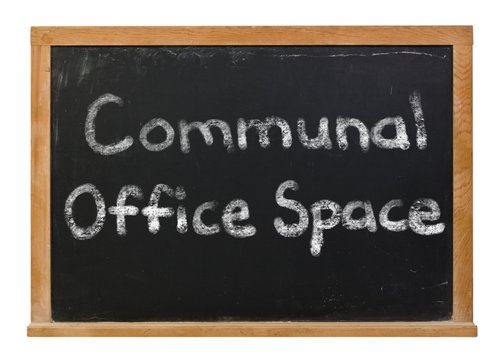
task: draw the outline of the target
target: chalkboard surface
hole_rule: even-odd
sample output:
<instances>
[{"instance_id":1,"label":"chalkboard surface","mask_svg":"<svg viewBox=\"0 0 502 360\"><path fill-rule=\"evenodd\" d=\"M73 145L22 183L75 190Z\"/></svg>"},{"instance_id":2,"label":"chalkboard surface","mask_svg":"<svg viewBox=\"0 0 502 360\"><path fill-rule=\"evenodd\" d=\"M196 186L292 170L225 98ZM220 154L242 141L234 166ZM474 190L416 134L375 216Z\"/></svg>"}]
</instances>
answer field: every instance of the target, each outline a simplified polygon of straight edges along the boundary
<instances>
[{"instance_id":1,"label":"chalkboard surface","mask_svg":"<svg viewBox=\"0 0 502 360\"><path fill-rule=\"evenodd\" d=\"M429 46L185 47L51 47L51 269L52 312L54 321L208 321L221 320L410 321L447 320L452 311L452 47Z\"/></svg>"}]
</instances>

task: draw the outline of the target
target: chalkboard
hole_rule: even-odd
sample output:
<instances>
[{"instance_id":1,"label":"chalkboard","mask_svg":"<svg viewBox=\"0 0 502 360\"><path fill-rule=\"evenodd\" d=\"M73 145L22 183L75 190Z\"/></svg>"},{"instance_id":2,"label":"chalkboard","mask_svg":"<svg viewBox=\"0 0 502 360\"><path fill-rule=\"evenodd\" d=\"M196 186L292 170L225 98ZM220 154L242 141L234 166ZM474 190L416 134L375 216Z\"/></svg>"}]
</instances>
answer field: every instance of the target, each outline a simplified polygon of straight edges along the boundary
<instances>
[{"instance_id":1,"label":"chalkboard","mask_svg":"<svg viewBox=\"0 0 502 360\"><path fill-rule=\"evenodd\" d=\"M148 321L415 321L448 320L452 315L453 263L452 46L51 46L51 309L54 322Z\"/></svg>"}]
</instances>

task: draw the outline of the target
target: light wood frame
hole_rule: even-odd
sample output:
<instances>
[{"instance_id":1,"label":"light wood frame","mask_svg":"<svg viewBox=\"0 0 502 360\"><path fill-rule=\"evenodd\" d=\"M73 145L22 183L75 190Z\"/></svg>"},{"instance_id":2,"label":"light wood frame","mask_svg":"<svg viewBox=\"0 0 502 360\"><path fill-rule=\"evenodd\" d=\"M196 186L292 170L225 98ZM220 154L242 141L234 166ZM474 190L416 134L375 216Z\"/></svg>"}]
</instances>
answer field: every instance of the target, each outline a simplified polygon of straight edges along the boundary
<instances>
[{"instance_id":1,"label":"light wood frame","mask_svg":"<svg viewBox=\"0 0 502 360\"><path fill-rule=\"evenodd\" d=\"M316 27L32 27L31 32L31 294L31 323L28 327L28 336L477 336L477 328L473 322L473 308L472 189L472 51L473 35L471 26L440 26ZM63 323L53 322L51 314L50 231L50 46L120 46L179 45L446 45L453 46L453 312L451 320L434 322L145 322Z\"/></svg>"}]
</instances>

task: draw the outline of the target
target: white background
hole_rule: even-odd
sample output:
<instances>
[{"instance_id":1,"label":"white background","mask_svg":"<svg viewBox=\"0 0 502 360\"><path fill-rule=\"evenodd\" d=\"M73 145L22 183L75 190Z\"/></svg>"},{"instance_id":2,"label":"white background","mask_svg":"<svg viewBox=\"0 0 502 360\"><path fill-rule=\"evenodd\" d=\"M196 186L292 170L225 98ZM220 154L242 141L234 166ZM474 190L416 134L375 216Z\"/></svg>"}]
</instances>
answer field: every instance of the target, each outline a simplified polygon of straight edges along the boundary
<instances>
[{"instance_id":1,"label":"white background","mask_svg":"<svg viewBox=\"0 0 502 360\"><path fill-rule=\"evenodd\" d=\"M0 125L1 187L0 202L0 359L28 357L59 359L98 359L106 357L129 359L160 357L237 359L276 358L368 358L375 359L498 358L502 355L501 288L501 220L500 147L502 142L501 77L502 22L494 1L365 1L283 1L190 1L111 1L107 0L57 1L3 1L0 13L1 40L0 71ZM474 25L474 122L475 292L475 321L479 328L479 338L451 339L310 338L224 339L50 339L26 337L26 327L29 323L30 195L30 27L37 25Z\"/></svg>"}]
</instances>

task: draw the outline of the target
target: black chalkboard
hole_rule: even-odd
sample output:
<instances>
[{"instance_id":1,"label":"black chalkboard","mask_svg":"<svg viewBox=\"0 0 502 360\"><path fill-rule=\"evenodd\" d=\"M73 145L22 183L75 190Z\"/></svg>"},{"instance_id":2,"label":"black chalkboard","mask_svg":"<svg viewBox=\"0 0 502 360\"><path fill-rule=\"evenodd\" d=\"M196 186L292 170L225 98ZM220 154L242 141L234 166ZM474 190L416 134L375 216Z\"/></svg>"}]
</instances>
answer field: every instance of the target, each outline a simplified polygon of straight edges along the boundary
<instances>
[{"instance_id":1,"label":"black chalkboard","mask_svg":"<svg viewBox=\"0 0 502 360\"><path fill-rule=\"evenodd\" d=\"M228 47L54 47L51 51L51 265L52 316L55 321L212 321L220 320L411 321L447 320L452 314L452 52L449 46L318 46ZM117 205L118 194L125 185L131 185L124 207ZM205 210L194 228L194 211L206 202ZM117 212L126 211L125 226L117 228ZM195 125L213 125L205 138ZM388 217L380 218L381 209L392 200ZM172 217L148 218L159 209ZM275 198L282 183L283 203ZM158 203L150 196L157 185ZM306 209L302 216L289 208Z\"/></svg>"}]
</instances>

